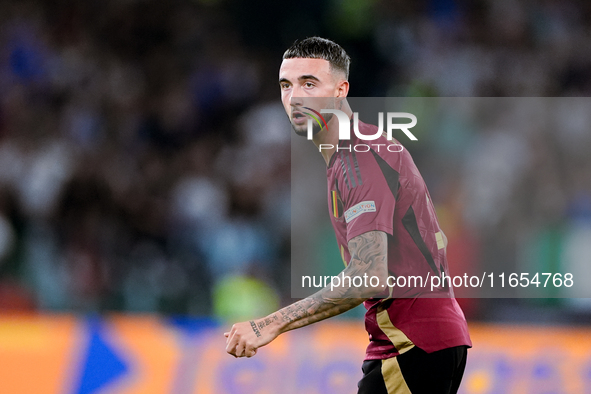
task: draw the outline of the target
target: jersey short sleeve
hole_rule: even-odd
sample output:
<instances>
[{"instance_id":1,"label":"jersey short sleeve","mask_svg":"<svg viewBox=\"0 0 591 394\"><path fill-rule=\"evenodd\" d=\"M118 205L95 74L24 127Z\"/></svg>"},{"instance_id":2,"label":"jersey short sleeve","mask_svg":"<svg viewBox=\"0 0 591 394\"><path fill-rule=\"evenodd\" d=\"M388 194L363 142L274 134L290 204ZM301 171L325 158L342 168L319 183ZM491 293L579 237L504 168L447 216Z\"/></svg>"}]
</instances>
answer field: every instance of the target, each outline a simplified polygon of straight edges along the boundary
<instances>
[{"instance_id":1,"label":"jersey short sleeve","mask_svg":"<svg viewBox=\"0 0 591 394\"><path fill-rule=\"evenodd\" d=\"M344 218L347 230L347 241L366 232L378 230L393 235L393 221L396 202L395 195L398 179L394 170L383 172L379 162L381 158L372 151L355 154L354 160L360 169L357 173L358 181L356 186L349 189L343 202L344 206Z\"/></svg>"}]
</instances>

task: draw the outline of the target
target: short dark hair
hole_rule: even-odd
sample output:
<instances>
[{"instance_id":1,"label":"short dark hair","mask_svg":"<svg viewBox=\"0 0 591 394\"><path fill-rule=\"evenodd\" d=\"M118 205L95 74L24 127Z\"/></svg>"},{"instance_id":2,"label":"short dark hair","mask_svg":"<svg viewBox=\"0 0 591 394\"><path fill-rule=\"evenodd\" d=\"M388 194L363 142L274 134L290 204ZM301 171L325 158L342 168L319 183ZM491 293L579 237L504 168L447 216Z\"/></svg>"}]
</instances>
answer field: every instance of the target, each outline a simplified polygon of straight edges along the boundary
<instances>
[{"instance_id":1,"label":"short dark hair","mask_svg":"<svg viewBox=\"0 0 591 394\"><path fill-rule=\"evenodd\" d=\"M283 59L299 58L305 58L322 59L327 60L330 64L331 68L344 72L348 80L349 74L350 58L346 52L341 46L330 40L315 36L313 37L309 37L300 41L296 40L292 46L286 50L283 56Z\"/></svg>"}]
</instances>

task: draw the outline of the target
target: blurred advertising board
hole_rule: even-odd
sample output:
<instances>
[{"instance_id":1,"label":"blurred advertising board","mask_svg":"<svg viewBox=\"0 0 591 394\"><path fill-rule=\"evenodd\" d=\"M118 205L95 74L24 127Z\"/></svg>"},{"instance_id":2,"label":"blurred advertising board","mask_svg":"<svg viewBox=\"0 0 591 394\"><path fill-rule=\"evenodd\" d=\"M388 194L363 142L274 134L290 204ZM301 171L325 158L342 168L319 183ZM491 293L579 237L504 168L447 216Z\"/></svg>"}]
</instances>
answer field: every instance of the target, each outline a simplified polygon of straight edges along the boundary
<instances>
[{"instance_id":1,"label":"blurred advertising board","mask_svg":"<svg viewBox=\"0 0 591 394\"><path fill-rule=\"evenodd\" d=\"M168 319L151 316L114 316L85 318L67 315L43 315L39 316L0 316L0 394L247 394L304 393L308 394L355 393L367 338L361 321L328 321L283 335L251 359L235 359L225 353L224 328L208 320ZM471 324L471 334L475 347L469 351L468 364L461 393L591 393L591 328L549 327Z\"/></svg>"}]
</instances>

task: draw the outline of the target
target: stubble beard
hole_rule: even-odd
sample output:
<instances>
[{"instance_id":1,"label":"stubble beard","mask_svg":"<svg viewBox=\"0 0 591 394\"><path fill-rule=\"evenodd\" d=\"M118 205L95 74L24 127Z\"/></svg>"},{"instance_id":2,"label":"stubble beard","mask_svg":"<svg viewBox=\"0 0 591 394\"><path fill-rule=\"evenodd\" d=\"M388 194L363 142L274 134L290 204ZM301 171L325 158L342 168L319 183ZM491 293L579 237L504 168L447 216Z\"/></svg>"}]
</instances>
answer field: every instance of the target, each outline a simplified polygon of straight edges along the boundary
<instances>
[{"instance_id":1,"label":"stubble beard","mask_svg":"<svg viewBox=\"0 0 591 394\"><path fill-rule=\"evenodd\" d=\"M297 136L307 137L308 132L308 128L307 124L309 119L313 120L312 121L312 131L313 137L323 129L320 126L313 118L307 117L305 122L300 125L295 125L293 121L288 114L288 120L289 118L292 128ZM325 113L323 116L327 124L329 123L332 118L334 114L330 113ZM334 109L334 104L331 108L323 108L326 109Z\"/></svg>"}]
</instances>

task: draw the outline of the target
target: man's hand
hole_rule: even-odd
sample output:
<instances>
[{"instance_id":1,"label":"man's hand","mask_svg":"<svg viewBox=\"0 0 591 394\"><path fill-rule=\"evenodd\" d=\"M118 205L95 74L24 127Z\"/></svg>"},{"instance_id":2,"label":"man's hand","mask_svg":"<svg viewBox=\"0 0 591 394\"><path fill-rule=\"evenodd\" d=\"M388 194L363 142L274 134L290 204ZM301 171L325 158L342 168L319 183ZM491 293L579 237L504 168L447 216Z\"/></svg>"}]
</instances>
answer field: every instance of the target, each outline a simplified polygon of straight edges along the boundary
<instances>
[{"instance_id":1,"label":"man's hand","mask_svg":"<svg viewBox=\"0 0 591 394\"><path fill-rule=\"evenodd\" d=\"M278 331L273 326L269 318L265 319L253 320L247 322L243 322L234 324L230 332L224 333L226 340L226 351L230 354L236 357L251 357L255 355L258 348L268 344L278 336Z\"/></svg>"}]
</instances>

